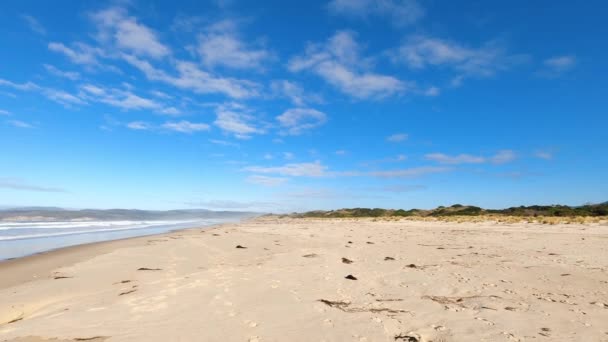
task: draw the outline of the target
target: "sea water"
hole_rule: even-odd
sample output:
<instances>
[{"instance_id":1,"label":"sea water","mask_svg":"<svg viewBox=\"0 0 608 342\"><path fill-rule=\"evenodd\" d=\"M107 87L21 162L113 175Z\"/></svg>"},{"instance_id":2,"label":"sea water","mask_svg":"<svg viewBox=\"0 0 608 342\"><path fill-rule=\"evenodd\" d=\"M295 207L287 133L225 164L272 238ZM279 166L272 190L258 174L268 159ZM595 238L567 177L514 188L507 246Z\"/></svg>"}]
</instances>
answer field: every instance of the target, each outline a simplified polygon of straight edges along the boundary
<instances>
[{"instance_id":1,"label":"sea water","mask_svg":"<svg viewBox=\"0 0 608 342\"><path fill-rule=\"evenodd\" d=\"M14 222L0 221L0 260L15 258L60 248L88 243L113 240L132 237L163 233L178 229L204 227L227 222L235 221L239 219L200 219L202 220L172 221L168 220L162 221L130 221L126 220L120 221L46 221Z\"/></svg>"}]
</instances>

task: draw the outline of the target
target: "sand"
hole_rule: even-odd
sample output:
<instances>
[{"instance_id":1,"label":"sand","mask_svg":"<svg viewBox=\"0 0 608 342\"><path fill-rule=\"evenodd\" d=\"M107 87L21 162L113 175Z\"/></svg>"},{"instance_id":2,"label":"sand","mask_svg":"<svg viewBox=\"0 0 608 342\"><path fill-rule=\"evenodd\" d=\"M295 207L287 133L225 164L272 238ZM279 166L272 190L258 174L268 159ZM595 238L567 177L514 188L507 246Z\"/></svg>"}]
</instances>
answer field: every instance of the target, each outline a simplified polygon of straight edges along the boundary
<instances>
[{"instance_id":1,"label":"sand","mask_svg":"<svg viewBox=\"0 0 608 342\"><path fill-rule=\"evenodd\" d=\"M608 224L575 225L422 222L417 221L327 220L263 218L209 229L195 229L154 236L76 247L27 258L0 263L0 341L381 341L608 341Z\"/></svg>"}]
</instances>

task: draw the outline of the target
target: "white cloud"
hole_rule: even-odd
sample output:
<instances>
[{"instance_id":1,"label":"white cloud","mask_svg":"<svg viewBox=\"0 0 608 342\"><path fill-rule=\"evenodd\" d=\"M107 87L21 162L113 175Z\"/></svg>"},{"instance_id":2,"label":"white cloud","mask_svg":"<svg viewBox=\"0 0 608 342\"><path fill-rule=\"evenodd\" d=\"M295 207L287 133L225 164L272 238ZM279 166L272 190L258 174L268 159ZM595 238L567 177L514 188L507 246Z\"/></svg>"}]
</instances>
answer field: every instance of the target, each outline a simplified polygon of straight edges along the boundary
<instances>
[{"instance_id":1,"label":"white cloud","mask_svg":"<svg viewBox=\"0 0 608 342\"><path fill-rule=\"evenodd\" d=\"M61 90L39 86L39 85L32 82L20 83L15 83L4 79L0 79L0 86L7 86L17 90L24 91L35 91L40 93L44 96L53 101L61 104L65 106L78 105L83 105L87 102L76 96Z\"/></svg>"},{"instance_id":2,"label":"white cloud","mask_svg":"<svg viewBox=\"0 0 608 342\"><path fill-rule=\"evenodd\" d=\"M6 110L0 110L0 115L7 115L5 116L11 115L11 112Z\"/></svg>"},{"instance_id":3,"label":"white cloud","mask_svg":"<svg viewBox=\"0 0 608 342\"><path fill-rule=\"evenodd\" d=\"M29 129L30 128L34 128L34 126L26 122L18 120L10 120L6 122L15 127L21 128L25 128Z\"/></svg>"},{"instance_id":4,"label":"white cloud","mask_svg":"<svg viewBox=\"0 0 608 342\"><path fill-rule=\"evenodd\" d=\"M400 154L394 157L389 157L381 159L368 161L364 162L361 163L362 166L369 166L377 164L388 163L396 163L405 161L409 158L404 154Z\"/></svg>"},{"instance_id":5,"label":"white cloud","mask_svg":"<svg viewBox=\"0 0 608 342\"><path fill-rule=\"evenodd\" d=\"M253 116L248 113L247 112L245 107L235 104L220 105L216 110L216 119L213 123L225 132L231 134L240 139L248 139L254 134L263 134L264 132L263 128L256 127L252 121L254 120Z\"/></svg>"},{"instance_id":6,"label":"white cloud","mask_svg":"<svg viewBox=\"0 0 608 342\"><path fill-rule=\"evenodd\" d=\"M258 210L262 211L272 207L276 207L280 204L269 202L263 202L259 201L245 202L229 200L210 200L208 201L195 201L185 202L185 204L196 207L210 208L218 210L230 210L239 209Z\"/></svg>"},{"instance_id":7,"label":"white cloud","mask_svg":"<svg viewBox=\"0 0 608 342\"><path fill-rule=\"evenodd\" d=\"M149 92L155 96L162 99L172 99L173 97L163 92L157 90L153 90Z\"/></svg>"},{"instance_id":8,"label":"white cloud","mask_svg":"<svg viewBox=\"0 0 608 342\"><path fill-rule=\"evenodd\" d=\"M433 153L425 155L425 159L437 162L443 164L457 164L478 163L482 163L486 162L486 158L479 156L475 156L467 154L462 154L451 156L441 153Z\"/></svg>"},{"instance_id":9,"label":"white cloud","mask_svg":"<svg viewBox=\"0 0 608 342\"><path fill-rule=\"evenodd\" d=\"M194 123L184 120L177 122L168 122L162 125L163 128L174 131L178 132L191 134L192 133L203 131L207 131L211 128L208 124L200 123Z\"/></svg>"},{"instance_id":10,"label":"white cloud","mask_svg":"<svg viewBox=\"0 0 608 342\"><path fill-rule=\"evenodd\" d=\"M510 162L516 159L516 155L514 151L510 150L502 150L497 152L494 156L490 157L490 161L495 164L502 164Z\"/></svg>"},{"instance_id":11,"label":"white cloud","mask_svg":"<svg viewBox=\"0 0 608 342\"><path fill-rule=\"evenodd\" d=\"M44 64L44 68L51 74L60 77L68 79L74 81L79 79L81 75L77 72L67 71L63 71L53 66L48 64Z\"/></svg>"},{"instance_id":12,"label":"white cloud","mask_svg":"<svg viewBox=\"0 0 608 342\"><path fill-rule=\"evenodd\" d=\"M251 47L238 36L236 30L236 22L225 20L207 28L207 32L198 36L198 43L197 50L204 64L209 67L222 66L238 69L261 69L263 64L268 60L272 58L272 54L266 49Z\"/></svg>"},{"instance_id":13,"label":"white cloud","mask_svg":"<svg viewBox=\"0 0 608 342\"><path fill-rule=\"evenodd\" d=\"M174 107L167 107L159 110L159 113L172 116L179 115L181 114L181 111L178 109Z\"/></svg>"},{"instance_id":14,"label":"white cloud","mask_svg":"<svg viewBox=\"0 0 608 342\"><path fill-rule=\"evenodd\" d=\"M327 167L321 164L320 161L309 163L294 163L286 164L282 166L272 167L250 166L243 169L243 170L255 173L270 174L276 174L285 176L302 177L322 177L327 175L326 171Z\"/></svg>"},{"instance_id":15,"label":"white cloud","mask_svg":"<svg viewBox=\"0 0 608 342\"><path fill-rule=\"evenodd\" d=\"M133 121L135 122L131 122L126 125L127 128L135 130L148 130L152 129L152 126L148 123L140 121Z\"/></svg>"},{"instance_id":16,"label":"white cloud","mask_svg":"<svg viewBox=\"0 0 608 342\"><path fill-rule=\"evenodd\" d=\"M288 64L289 71L295 72L310 70L341 91L351 96L362 99L371 98L380 98L403 92L407 88L405 83L394 77L375 73L367 70L369 63L358 55L360 48L351 31L339 31L324 44L316 44L308 46L304 55L292 58Z\"/></svg>"},{"instance_id":17,"label":"white cloud","mask_svg":"<svg viewBox=\"0 0 608 342\"><path fill-rule=\"evenodd\" d=\"M401 133L397 133L389 136L386 139L387 141L396 143L398 142L402 142L408 139L408 134Z\"/></svg>"},{"instance_id":18,"label":"white cloud","mask_svg":"<svg viewBox=\"0 0 608 342\"><path fill-rule=\"evenodd\" d=\"M139 55L143 55L154 58L160 58L170 54L170 49L159 41L156 33L148 27L138 22L135 17L128 16L123 8L113 7L91 14L91 18L98 28L98 39L103 42L113 44L120 48Z\"/></svg>"},{"instance_id":19,"label":"white cloud","mask_svg":"<svg viewBox=\"0 0 608 342\"><path fill-rule=\"evenodd\" d=\"M434 161L443 164L479 164L489 162L496 164L502 164L507 163L512 161L516 158L516 154L511 150L501 150L494 155L489 157L477 156L466 154L461 154L452 156L441 153L433 153L425 155L425 159Z\"/></svg>"},{"instance_id":20,"label":"white cloud","mask_svg":"<svg viewBox=\"0 0 608 342\"><path fill-rule=\"evenodd\" d=\"M503 47L496 42L489 42L478 48L469 47L455 42L422 35L417 35L411 37L398 48L390 53L395 63L404 63L412 69L423 69L430 66L450 68L459 74L453 81L453 85L458 86L465 77L491 77L500 71L505 70L527 58L522 55L508 55Z\"/></svg>"},{"instance_id":21,"label":"white cloud","mask_svg":"<svg viewBox=\"0 0 608 342\"><path fill-rule=\"evenodd\" d=\"M80 98L76 96L61 90L47 88L42 91L44 96L51 100L61 104L65 106L78 105L85 105L87 101L85 101Z\"/></svg>"},{"instance_id":22,"label":"white cloud","mask_svg":"<svg viewBox=\"0 0 608 342\"><path fill-rule=\"evenodd\" d=\"M561 56L557 56L549 58L543 61L543 68L537 73L540 75L546 77L552 78L561 76L564 73L572 69L576 66L577 62L576 57L572 55L565 55Z\"/></svg>"},{"instance_id":23,"label":"white cloud","mask_svg":"<svg viewBox=\"0 0 608 342\"><path fill-rule=\"evenodd\" d=\"M302 87L298 84L294 82L286 80L275 80L271 82L271 89L275 95L288 98L294 105L301 107L308 103L322 103L323 101L322 97L316 94L307 94Z\"/></svg>"},{"instance_id":24,"label":"white cloud","mask_svg":"<svg viewBox=\"0 0 608 342\"><path fill-rule=\"evenodd\" d=\"M295 157L294 153L290 152L283 152L282 155L283 153L283 158L286 160L291 160L295 158Z\"/></svg>"},{"instance_id":25,"label":"white cloud","mask_svg":"<svg viewBox=\"0 0 608 342\"><path fill-rule=\"evenodd\" d=\"M1 86L5 86L18 90L25 91L40 90L41 88L40 86L34 83L29 81L25 83L16 83L4 79L0 79L0 84Z\"/></svg>"},{"instance_id":26,"label":"white cloud","mask_svg":"<svg viewBox=\"0 0 608 342\"><path fill-rule=\"evenodd\" d=\"M422 176L427 174L440 173L451 171L451 168L441 167L430 167L419 167L404 169L393 170L381 171L377 171L369 172L368 174L375 177L384 178L400 178L417 177Z\"/></svg>"},{"instance_id":27,"label":"white cloud","mask_svg":"<svg viewBox=\"0 0 608 342\"><path fill-rule=\"evenodd\" d=\"M329 10L334 13L344 15L352 18L365 19L371 16L388 17L394 25L400 27L412 24L418 21L424 16L425 12L416 0L332 0L328 5Z\"/></svg>"},{"instance_id":28,"label":"white cloud","mask_svg":"<svg viewBox=\"0 0 608 342\"><path fill-rule=\"evenodd\" d=\"M418 191L427 189L428 187L424 185L411 185L396 184L392 185L388 185L378 188L371 189L369 190L376 191L378 190L384 192L400 193L404 193Z\"/></svg>"},{"instance_id":29,"label":"white cloud","mask_svg":"<svg viewBox=\"0 0 608 342\"><path fill-rule=\"evenodd\" d=\"M41 35L46 35L46 30L40 23L37 19L30 15L29 15L23 14L25 15L21 15L21 17L27 24L32 31Z\"/></svg>"},{"instance_id":30,"label":"white cloud","mask_svg":"<svg viewBox=\"0 0 608 342\"><path fill-rule=\"evenodd\" d=\"M554 153L550 151L536 151L534 155L538 158L546 160L550 160L554 158Z\"/></svg>"},{"instance_id":31,"label":"white cloud","mask_svg":"<svg viewBox=\"0 0 608 342\"><path fill-rule=\"evenodd\" d=\"M168 107L161 103L152 99L142 97L136 94L131 91L117 88L105 88L90 84L84 84L80 86L82 91L81 93L83 97L92 102L99 102L125 110L153 110L161 114L176 115L180 113L179 110L173 107Z\"/></svg>"},{"instance_id":32,"label":"white cloud","mask_svg":"<svg viewBox=\"0 0 608 342\"><path fill-rule=\"evenodd\" d=\"M258 175L253 175L246 178L249 183L267 186L278 186L283 184L287 182L289 178L277 177L273 177Z\"/></svg>"},{"instance_id":33,"label":"white cloud","mask_svg":"<svg viewBox=\"0 0 608 342\"><path fill-rule=\"evenodd\" d=\"M66 190L64 189L52 187L42 186L30 184L21 179L17 178L0 178L0 188L15 190L35 191L40 192L66 192Z\"/></svg>"},{"instance_id":34,"label":"white cloud","mask_svg":"<svg viewBox=\"0 0 608 342\"><path fill-rule=\"evenodd\" d=\"M175 65L178 76L171 76L164 71L156 68L148 62L131 55L121 55L124 60L144 73L149 80L160 81L182 89L187 89L199 94L220 93L224 94L233 98L246 98L259 96L259 90L260 86L257 83L240 79L218 77L200 69L197 65L191 62L176 60Z\"/></svg>"},{"instance_id":35,"label":"white cloud","mask_svg":"<svg viewBox=\"0 0 608 342\"><path fill-rule=\"evenodd\" d=\"M335 154L338 155L342 156L347 154L347 151L345 150L337 150L336 149Z\"/></svg>"},{"instance_id":36,"label":"white cloud","mask_svg":"<svg viewBox=\"0 0 608 342\"><path fill-rule=\"evenodd\" d=\"M224 140L216 139L209 139L209 143L210 142L216 145L227 146L235 147L239 147L240 145L236 143Z\"/></svg>"},{"instance_id":37,"label":"white cloud","mask_svg":"<svg viewBox=\"0 0 608 342\"><path fill-rule=\"evenodd\" d=\"M435 96L439 96L441 92L441 90L437 87L431 86L433 87L430 87L422 93L426 96L434 97Z\"/></svg>"},{"instance_id":38,"label":"white cloud","mask_svg":"<svg viewBox=\"0 0 608 342\"><path fill-rule=\"evenodd\" d=\"M280 166L269 167L261 166L247 166L241 170L257 174L267 174L294 177L366 177L389 178L401 178L418 177L430 174L447 172L452 170L452 168L446 167L440 167L428 166L391 170L369 171L329 171L328 167L324 165L319 161L305 163L291 163Z\"/></svg>"},{"instance_id":39,"label":"white cloud","mask_svg":"<svg viewBox=\"0 0 608 342\"><path fill-rule=\"evenodd\" d=\"M91 67L100 65L98 58L100 56L103 54L101 49L92 47L89 45L82 43L77 43L73 44L74 48L68 47L62 43L54 42L48 43L48 49L51 51L63 54L72 62L76 64L79 64Z\"/></svg>"},{"instance_id":40,"label":"white cloud","mask_svg":"<svg viewBox=\"0 0 608 342\"><path fill-rule=\"evenodd\" d=\"M282 134L289 135L298 135L303 133L304 131L309 130L322 125L327 121L327 116L322 112L313 109L305 108L294 108L288 110L276 117L277 120L283 129Z\"/></svg>"}]
</instances>

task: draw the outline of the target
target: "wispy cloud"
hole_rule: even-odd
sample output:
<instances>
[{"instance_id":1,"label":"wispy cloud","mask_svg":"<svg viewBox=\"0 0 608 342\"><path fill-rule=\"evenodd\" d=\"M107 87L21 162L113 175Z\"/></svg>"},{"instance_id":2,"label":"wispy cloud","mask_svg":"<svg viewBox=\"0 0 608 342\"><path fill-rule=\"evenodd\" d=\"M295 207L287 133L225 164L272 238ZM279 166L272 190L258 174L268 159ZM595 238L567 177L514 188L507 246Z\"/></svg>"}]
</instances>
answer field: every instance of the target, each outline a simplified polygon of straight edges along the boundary
<instances>
[{"instance_id":1,"label":"wispy cloud","mask_svg":"<svg viewBox=\"0 0 608 342\"><path fill-rule=\"evenodd\" d=\"M287 110L277 117L276 118L282 128L281 134L288 135L299 135L304 132L323 125L327 120L326 114L317 110L308 108L293 108Z\"/></svg>"},{"instance_id":2,"label":"wispy cloud","mask_svg":"<svg viewBox=\"0 0 608 342\"><path fill-rule=\"evenodd\" d=\"M189 134L202 131L207 131L211 128L208 124L200 123L194 123L184 120L177 122L169 122L162 124L162 128L169 130L178 132L183 133L187 133Z\"/></svg>"},{"instance_id":3,"label":"wispy cloud","mask_svg":"<svg viewBox=\"0 0 608 342\"><path fill-rule=\"evenodd\" d=\"M218 139L209 139L209 142L216 145L227 146L234 147L238 147L241 146L237 143L229 141Z\"/></svg>"},{"instance_id":4,"label":"wispy cloud","mask_svg":"<svg viewBox=\"0 0 608 342\"><path fill-rule=\"evenodd\" d=\"M305 163L291 163L280 166L262 167L264 166L251 166L241 169L244 171L261 174L270 174L294 177L366 177L389 178L402 178L417 177L429 174L447 172L453 170L448 167L437 167L429 166L409 168L389 170L371 171L330 171L328 167L324 165L319 161Z\"/></svg>"},{"instance_id":5,"label":"wispy cloud","mask_svg":"<svg viewBox=\"0 0 608 342\"><path fill-rule=\"evenodd\" d=\"M441 153L433 153L425 155L425 159L433 161L444 164L469 164L482 163L486 162L486 158L479 156L475 156L467 154L461 154L452 156Z\"/></svg>"},{"instance_id":6,"label":"wispy cloud","mask_svg":"<svg viewBox=\"0 0 608 342\"><path fill-rule=\"evenodd\" d=\"M81 75L77 72L69 71L63 71L59 69L54 66L48 64L44 64L44 68L51 74L60 77L68 79L74 81L79 79Z\"/></svg>"},{"instance_id":7,"label":"wispy cloud","mask_svg":"<svg viewBox=\"0 0 608 342\"><path fill-rule=\"evenodd\" d=\"M399 154L399 155L393 157L389 157L381 159L374 160L362 162L361 165L364 166L368 166L380 164L385 163L392 163L403 162L407 160L408 158L407 156L403 154Z\"/></svg>"},{"instance_id":8,"label":"wispy cloud","mask_svg":"<svg viewBox=\"0 0 608 342\"><path fill-rule=\"evenodd\" d=\"M22 179L16 178L0 178L0 188L15 190L31 191L40 192L52 192L56 193L67 192L65 189L53 187L42 186L30 184Z\"/></svg>"},{"instance_id":9,"label":"wispy cloud","mask_svg":"<svg viewBox=\"0 0 608 342\"><path fill-rule=\"evenodd\" d=\"M74 105L85 105L87 102L79 97L62 90L48 88L43 90L42 94L49 99L53 101L68 107Z\"/></svg>"},{"instance_id":10,"label":"wispy cloud","mask_svg":"<svg viewBox=\"0 0 608 342\"><path fill-rule=\"evenodd\" d=\"M86 101L77 96L62 90L46 87L41 86L35 83L29 81L24 83L16 83L8 80L0 79L0 86L5 86L10 87L17 90L24 91L32 91L41 93L44 96L53 101L68 107L74 105L85 105Z\"/></svg>"},{"instance_id":11,"label":"wispy cloud","mask_svg":"<svg viewBox=\"0 0 608 342\"><path fill-rule=\"evenodd\" d=\"M567 72L571 70L575 67L577 63L577 58L573 55L564 55L560 56L555 56L547 59L543 61L542 69L538 71L538 75L545 77L551 78L558 77Z\"/></svg>"},{"instance_id":12,"label":"wispy cloud","mask_svg":"<svg viewBox=\"0 0 608 342\"><path fill-rule=\"evenodd\" d=\"M444 173L452 170L451 168L445 167L437 167L425 166L423 167L418 167L402 169L391 170L381 171L373 171L368 173L368 175L381 178L409 178L418 177L429 174Z\"/></svg>"},{"instance_id":13,"label":"wispy cloud","mask_svg":"<svg viewBox=\"0 0 608 342\"><path fill-rule=\"evenodd\" d=\"M394 26L400 27L412 24L418 21L424 16L425 12L422 6L415 0L332 0L328 5L328 9L333 13L343 15L357 19L367 19L372 16L385 18L389 18Z\"/></svg>"},{"instance_id":14,"label":"wispy cloud","mask_svg":"<svg viewBox=\"0 0 608 342\"><path fill-rule=\"evenodd\" d=\"M215 93L224 94L230 97L239 99L259 96L260 85L254 82L242 79L231 78L216 76L208 72L201 70L197 64L190 62L177 59L174 63L177 72L177 76L173 76L162 70L155 67L147 61L132 55L123 54L121 57L127 62L142 72L149 80L158 81L171 85L178 88L192 91L201 94L211 94Z\"/></svg>"},{"instance_id":15,"label":"wispy cloud","mask_svg":"<svg viewBox=\"0 0 608 342\"><path fill-rule=\"evenodd\" d=\"M5 86L18 90L23 91L27 91L40 90L41 88L40 86L35 83L29 81L24 83L17 83L3 79L0 79L0 86Z\"/></svg>"},{"instance_id":16,"label":"wispy cloud","mask_svg":"<svg viewBox=\"0 0 608 342\"><path fill-rule=\"evenodd\" d=\"M150 130L154 127L153 126L146 122L140 121L134 121L126 124L126 127L133 130Z\"/></svg>"},{"instance_id":17,"label":"wispy cloud","mask_svg":"<svg viewBox=\"0 0 608 342\"><path fill-rule=\"evenodd\" d=\"M180 111L174 107L165 104L154 99L148 98L138 95L127 89L128 90L117 88L106 88L102 86L91 84L84 84L80 86L81 90L80 96L92 102L98 102L102 103L125 110L153 110L161 114L172 115L180 114Z\"/></svg>"},{"instance_id":18,"label":"wispy cloud","mask_svg":"<svg viewBox=\"0 0 608 342\"><path fill-rule=\"evenodd\" d=\"M516 153L514 151L510 150L502 150L500 151L499 151L494 155L489 158L490 162L496 164L503 164L508 163L516 159L517 157Z\"/></svg>"},{"instance_id":19,"label":"wispy cloud","mask_svg":"<svg viewBox=\"0 0 608 342\"><path fill-rule=\"evenodd\" d=\"M97 39L106 44L110 44L120 49L139 55L154 58L163 58L171 53L170 49L160 41L156 32L145 25L138 22L136 18L128 15L125 9L117 7L112 7L91 14L90 17L97 26L98 31L97 35Z\"/></svg>"},{"instance_id":20,"label":"wispy cloud","mask_svg":"<svg viewBox=\"0 0 608 342\"><path fill-rule=\"evenodd\" d=\"M545 150L539 150L534 153L534 156L540 159L548 160L552 160L554 157L554 153L553 151Z\"/></svg>"},{"instance_id":21,"label":"wispy cloud","mask_svg":"<svg viewBox=\"0 0 608 342\"><path fill-rule=\"evenodd\" d=\"M407 89L407 84L392 76L384 75L369 71L369 63L359 56L360 47L355 38L355 33L348 31L340 31L334 34L325 44L310 44L303 55L292 58L288 64L289 70L293 72L308 70L314 73L344 93L359 99L381 98L403 92Z\"/></svg>"},{"instance_id":22,"label":"wispy cloud","mask_svg":"<svg viewBox=\"0 0 608 342\"><path fill-rule=\"evenodd\" d=\"M298 83L292 81L286 80L273 80L271 83L271 89L276 96L281 97L285 97L289 99L295 105L299 107L303 107L307 103L322 103L323 99L320 95L307 93Z\"/></svg>"},{"instance_id":23,"label":"wispy cloud","mask_svg":"<svg viewBox=\"0 0 608 342\"><path fill-rule=\"evenodd\" d=\"M30 15L24 14L21 17L32 31L38 34L42 35L46 35L48 33L47 32L43 25L34 17Z\"/></svg>"},{"instance_id":24,"label":"wispy cloud","mask_svg":"<svg viewBox=\"0 0 608 342\"><path fill-rule=\"evenodd\" d=\"M232 20L223 20L207 27L206 32L199 35L197 50L203 63L208 67L221 66L237 69L250 69L261 70L264 64L273 57L272 53L264 48L257 48L252 46L240 38L237 29L237 23Z\"/></svg>"},{"instance_id":25,"label":"wispy cloud","mask_svg":"<svg viewBox=\"0 0 608 342\"><path fill-rule=\"evenodd\" d=\"M14 127L21 128L25 128L27 129L36 127L31 124L20 120L10 120L6 122Z\"/></svg>"},{"instance_id":26,"label":"wispy cloud","mask_svg":"<svg viewBox=\"0 0 608 342\"><path fill-rule=\"evenodd\" d=\"M11 115L11 112L6 110L0 110L0 115L4 115L6 116Z\"/></svg>"},{"instance_id":27,"label":"wispy cloud","mask_svg":"<svg viewBox=\"0 0 608 342\"><path fill-rule=\"evenodd\" d=\"M292 163L281 166L272 167L252 166L246 167L242 170L249 172L267 174L274 174L286 176L299 177L322 177L327 175L327 167L321 164L319 160L311 163Z\"/></svg>"},{"instance_id":28,"label":"wispy cloud","mask_svg":"<svg viewBox=\"0 0 608 342\"><path fill-rule=\"evenodd\" d=\"M67 46L62 43L56 42L50 42L48 45L48 50L65 55L72 63L83 65L90 67L99 66L100 64L98 57L104 54L103 53L102 50L83 43L74 43L72 48Z\"/></svg>"},{"instance_id":29,"label":"wispy cloud","mask_svg":"<svg viewBox=\"0 0 608 342\"><path fill-rule=\"evenodd\" d=\"M216 119L213 123L226 133L233 135L237 138L242 139L247 139L256 134L264 134L265 130L255 125L254 118L246 107L242 105L232 103L228 103L219 106L216 110Z\"/></svg>"},{"instance_id":30,"label":"wispy cloud","mask_svg":"<svg viewBox=\"0 0 608 342\"><path fill-rule=\"evenodd\" d=\"M478 164L485 163L489 162L495 164L502 164L510 162L516 159L516 153L511 150L502 150L489 157L478 156L467 154L449 155L441 153L431 153L425 155L425 159L437 162L441 164L451 164L455 165L460 164Z\"/></svg>"},{"instance_id":31,"label":"wispy cloud","mask_svg":"<svg viewBox=\"0 0 608 342\"><path fill-rule=\"evenodd\" d=\"M272 187L281 185L287 182L289 178L277 177L273 177L258 175L252 175L247 178L247 182L254 184L266 186L270 186Z\"/></svg>"},{"instance_id":32,"label":"wispy cloud","mask_svg":"<svg viewBox=\"0 0 608 342\"><path fill-rule=\"evenodd\" d=\"M195 207L214 209L232 210L235 209L261 210L265 210L271 208L279 206L278 203L258 201L252 201L248 202L244 201L224 200L207 200L203 201L193 201L185 202L184 204Z\"/></svg>"},{"instance_id":33,"label":"wispy cloud","mask_svg":"<svg viewBox=\"0 0 608 342\"><path fill-rule=\"evenodd\" d=\"M401 133L397 133L389 136L385 139L389 142L398 143L398 142L402 142L408 139L408 134Z\"/></svg>"},{"instance_id":34,"label":"wispy cloud","mask_svg":"<svg viewBox=\"0 0 608 342\"><path fill-rule=\"evenodd\" d=\"M406 193L424 190L426 190L428 187L424 185L413 185L395 184L391 184L376 188L371 188L368 190L375 191L387 192L396 193Z\"/></svg>"},{"instance_id":35,"label":"wispy cloud","mask_svg":"<svg viewBox=\"0 0 608 342\"><path fill-rule=\"evenodd\" d=\"M415 35L410 37L399 47L390 53L394 62L402 63L415 70L419 70L432 67L452 68L456 74L452 85L458 85L465 77L490 77L495 75L499 72L507 69L528 59L527 55L509 55L503 45L496 41L490 41L479 47L470 47L456 42L423 35ZM436 92L432 87L429 96Z\"/></svg>"}]
</instances>

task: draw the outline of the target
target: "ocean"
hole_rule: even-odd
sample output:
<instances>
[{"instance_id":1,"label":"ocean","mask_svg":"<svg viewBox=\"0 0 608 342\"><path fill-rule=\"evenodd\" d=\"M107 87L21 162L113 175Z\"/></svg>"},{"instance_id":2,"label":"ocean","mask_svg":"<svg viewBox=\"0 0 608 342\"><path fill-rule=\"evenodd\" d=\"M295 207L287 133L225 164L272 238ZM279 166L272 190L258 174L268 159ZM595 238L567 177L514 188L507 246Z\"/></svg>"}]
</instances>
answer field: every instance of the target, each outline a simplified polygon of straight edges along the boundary
<instances>
[{"instance_id":1,"label":"ocean","mask_svg":"<svg viewBox=\"0 0 608 342\"><path fill-rule=\"evenodd\" d=\"M163 233L179 229L199 227L206 227L222 223L239 221L237 219L200 219L196 220L165 220L161 221L149 220L131 221L127 220L115 221L44 221L18 222L0 221L0 260L10 259L75 245Z\"/></svg>"}]
</instances>

